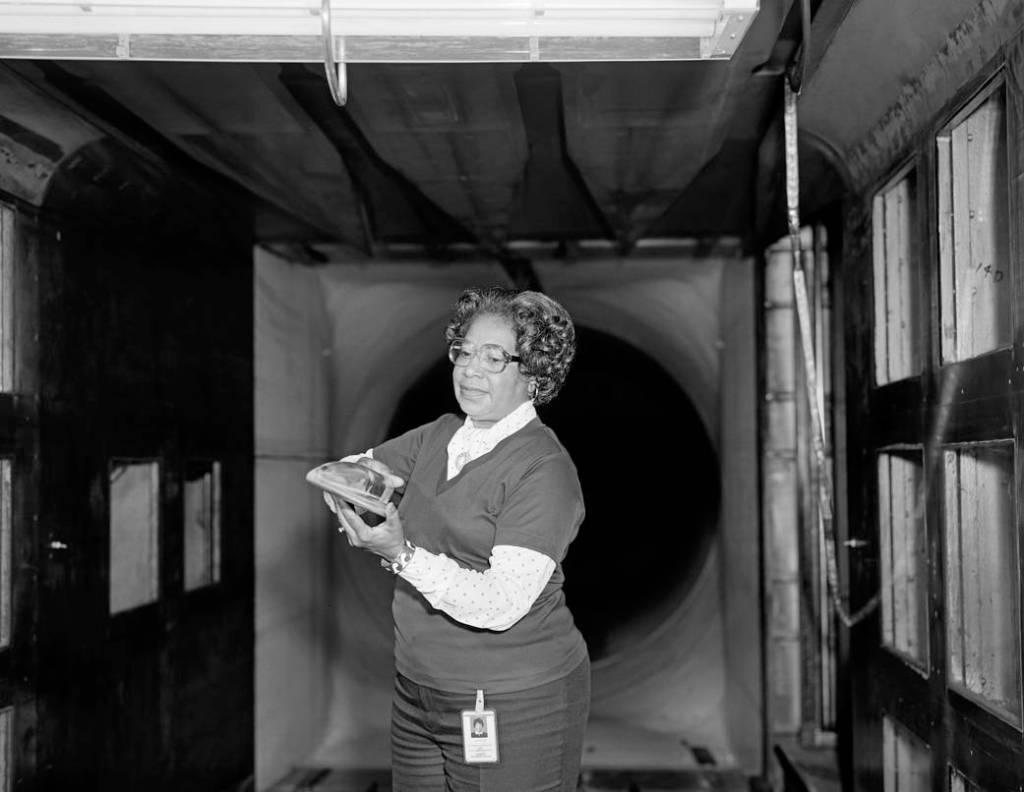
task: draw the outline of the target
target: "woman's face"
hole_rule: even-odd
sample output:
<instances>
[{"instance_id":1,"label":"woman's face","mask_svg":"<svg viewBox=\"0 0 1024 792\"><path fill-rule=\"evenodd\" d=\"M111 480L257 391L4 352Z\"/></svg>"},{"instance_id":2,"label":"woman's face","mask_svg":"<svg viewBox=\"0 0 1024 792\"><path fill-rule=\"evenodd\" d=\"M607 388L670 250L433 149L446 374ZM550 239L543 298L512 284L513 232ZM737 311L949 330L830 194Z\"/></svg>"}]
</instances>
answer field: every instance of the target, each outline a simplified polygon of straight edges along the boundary
<instances>
[{"instance_id":1,"label":"woman's face","mask_svg":"<svg viewBox=\"0 0 1024 792\"><path fill-rule=\"evenodd\" d=\"M467 366L453 366L453 380L455 395L462 410L478 426L490 426L503 418L528 399L528 379L521 374L518 363L510 361L502 372L494 373L482 370L478 356L473 356ZM490 314L480 314L472 320L464 337L478 349L485 344L496 344L513 356L517 353L515 335L510 320Z\"/></svg>"}]
</instances>

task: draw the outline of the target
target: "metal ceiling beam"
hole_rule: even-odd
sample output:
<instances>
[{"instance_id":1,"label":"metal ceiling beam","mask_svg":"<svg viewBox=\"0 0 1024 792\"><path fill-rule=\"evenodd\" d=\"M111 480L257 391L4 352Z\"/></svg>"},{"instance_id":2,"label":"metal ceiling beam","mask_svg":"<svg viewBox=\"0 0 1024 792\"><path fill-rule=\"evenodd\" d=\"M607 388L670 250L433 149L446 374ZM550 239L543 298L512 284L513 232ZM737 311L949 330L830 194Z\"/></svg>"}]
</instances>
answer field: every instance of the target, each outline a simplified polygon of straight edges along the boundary
<instances>
[{"instance_id":1,"label":"metal ceiling beam","mask_svg":"<svg viewBox=\"0 0 1024 792\"><path fill-rule=\"evenodd\" d=\"M528 155L519 191L518 204L510 214L506 235L508 239L532 239L560 242L570 240L602 238L615 240L617 236L590 191L579 169L569 154L565 124L561 73L549 65L533 64L519 68L514 77L528 145Z\"/></svg>"},{"instance_id":2,"label":"metal ceiling beam","mask_svg":"<svg viewBox=\"0 0 1024 792\"><path fill-rule=\"evenodd\" d=\"M785 233L784 188L781 183L782 151L782 119L783 113L780 87L779 98L759 147L757 169L752 189L759 197L751 237L755 246L763 247ZM801 78L803 85L811 81L829 45L857 0L810 0L811 17L809 48L803 39L801 1L796 0L791 7L784 29L789 39L787 53L790 62L764 76L784 76L790 63L799 58L803 63ZM816 139L815 154L832 169L837 178L848 184L848 175L845 166L824 141ZM781 42L771 60L777 67L782 54Z\"/></svg>"},{"instance_id":3,"label":"metal ceiling beam","mask_svg":"<svg viewBox=\"0 0 1024 792\"><path fill-rule=\"evenodd\" d=\"M780 214L777 182L781 151L778 132L781 128L781 83L765 79L763 89L767 97L773 97L763 116L761 142L751 154L752 162L733 169L749 176L749 194L758 197L754 202L734 201L729 211L748 216L747 244L756 247L769 234L780 235L767 229L777 229ZM784 77L796 58L805 58L802 80L805 84L812 78L825 50L856 0L810 0L812 40L808 53L803 52L803 0L795 0L790 4L770 57L752 72L754 77L779 78ZM644 232L656 236L670 233L684 215L689 216L701 194L706 195L706 184L716 184L721 177L711 171L720 168L725 160L720 156L710 160L698 175Z\"/></svg>"},{"instance_id":4,"label":"metal ceiling beam","mask_svg":"<svg viewBox=\"0 0 1024 792\"><path fill-rule=\"evenodd\" d=\"M810 0L812 42L809 53L799 54L805 61L804 82L812 77L829 45L857 0ZM803 41L801 0L797 0L791 4L779 34L777 42L769 59L755 70L754 76L774 77L782 75L793 61Z\"/></svg>"},{"instance_id":5,"label":"metal ceiling beam","mask_svg":"<svg viewBox=\"0 0 1024 792\"><path fill-rule=\"evenodd\" d=\"M335 105L326 91L323 78L302 66L284 65L279 79L298 104L338 152L361 200L371 237L370 246L382 242L401 243L420 242L436 255L441 254L446 245L465 243L481 244L461 223L435 204L414 184L381 157L346 110Z\"/></svg>"},{"instance_id":6,"label":"metal ceiling beam","mask_svg":"<svg viewBox=\"0 0 1024 792\"><path fill-rule=\"evenodd\" d=\"M811 32L813 39L810 52L805 55L806 64L804 78L806 83L812 78L829 46L857 0L811 0L812 14L812 23Z\"/></svg>"},{"instance_id":7,"label":"metal ceiling beam","mask_svg":"<svg viewBox=\"0 0 1024 792\"><path fill-rule=\"evenodd\" d=\"M373 242L413 242L421 244L435 257L445 259L447 246L470 244L477 246L483 255L493 257L503 268L516 288L540 290L540 280L529 259L489 238L481 239L472 234L456 219L435 204L411 181L381 157L346 110L335 106L324 89L322 78L303 67L285 65L281 71L281 82L339 153L361 200Z\"/></svg>"},{"instance_id":8,"label":"metal ceiling beam","mask_svg":"<svg viewBox=\"0 0 1024 792\"><path fill-rule=\"evenodd\" d=\"M538 274L529 259L516 253L506 252L498 258L499 263L509 277L514 287L521 290L544 291Z\"/></svg>"}]
</instances>

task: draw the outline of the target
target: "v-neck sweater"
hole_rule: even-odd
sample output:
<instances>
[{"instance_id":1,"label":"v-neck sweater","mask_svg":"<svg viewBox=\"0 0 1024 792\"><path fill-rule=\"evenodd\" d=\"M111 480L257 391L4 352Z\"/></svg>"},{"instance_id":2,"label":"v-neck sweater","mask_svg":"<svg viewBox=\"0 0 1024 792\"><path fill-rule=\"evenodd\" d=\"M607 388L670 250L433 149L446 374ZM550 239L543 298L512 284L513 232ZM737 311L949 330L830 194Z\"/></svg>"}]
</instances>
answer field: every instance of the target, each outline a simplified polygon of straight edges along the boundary
<instances>
[{"instance_id":1,"label":"v-neck sweater","mask_svg":"<svg viewBox=\"0 0 1024 792\"><path fill-rule=\"evenodd\" d=\"M564 600L562 560L584 517L583 499L575 466L554 433L537 418L496 445L490 452L466 464L456 476L447 479L447 445L463 420L450 414L374 447L374 456L407 481L397 510L409 540L434 553L445 554L467 568L485 572L494 544L525 547L549 556L556 564L553 574L525 616L504 632L465 626L429 604L409 582L397 578L393 602L396 670L416 683L445 691L502 693L527 689L564 677L584 659L587 649Z\"/></svg>"}]
</instances>

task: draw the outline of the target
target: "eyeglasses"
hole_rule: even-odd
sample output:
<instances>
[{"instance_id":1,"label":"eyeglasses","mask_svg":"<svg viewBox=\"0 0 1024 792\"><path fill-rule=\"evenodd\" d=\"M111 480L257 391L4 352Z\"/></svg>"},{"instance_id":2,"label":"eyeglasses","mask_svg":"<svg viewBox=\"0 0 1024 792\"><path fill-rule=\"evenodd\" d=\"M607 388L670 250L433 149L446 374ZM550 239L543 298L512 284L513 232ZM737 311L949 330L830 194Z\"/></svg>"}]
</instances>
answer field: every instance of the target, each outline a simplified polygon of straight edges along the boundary
<instances>
[{"instance_id":1,"label":"eyeglasses","mask_svg":"<svg viewBox=\"0 0 1024 792\"><path fill-rule=\"evenodd\" d=\"M463 367L468 365L473 358L477 358L482 369L490 373L499 373L505 370L509 362L520 362L520 356L510 354L497 344L484 344L479 347L464 339L454 339L449 346L448 357L455 366Z\"/></svg>"}]
</instances>

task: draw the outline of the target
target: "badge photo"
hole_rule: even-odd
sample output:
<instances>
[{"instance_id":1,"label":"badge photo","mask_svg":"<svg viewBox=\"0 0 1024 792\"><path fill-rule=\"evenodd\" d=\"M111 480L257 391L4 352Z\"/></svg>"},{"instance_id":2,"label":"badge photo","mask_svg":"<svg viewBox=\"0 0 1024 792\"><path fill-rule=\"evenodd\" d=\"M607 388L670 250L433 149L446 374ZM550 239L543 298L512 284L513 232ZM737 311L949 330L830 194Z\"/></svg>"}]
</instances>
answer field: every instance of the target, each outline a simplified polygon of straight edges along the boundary
<instances>
[{"instance_id":1,"label":"badge photo","mask_svg":"<svg viewBox=\"0 0 1024 792\"><path fill-rule=\"evenodd\" d=\"M461 712L464 749L464 758L467 763L493 763L499 760L498 751L497 728L496 714L494 710L482 710L474 709Z\"/></svg>"}]
</instances>

